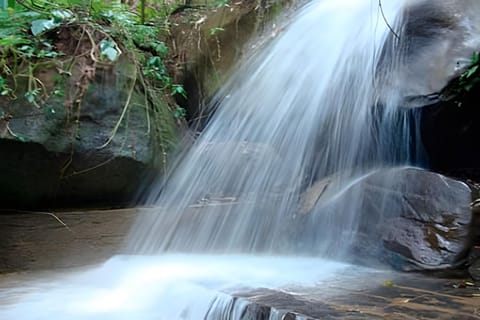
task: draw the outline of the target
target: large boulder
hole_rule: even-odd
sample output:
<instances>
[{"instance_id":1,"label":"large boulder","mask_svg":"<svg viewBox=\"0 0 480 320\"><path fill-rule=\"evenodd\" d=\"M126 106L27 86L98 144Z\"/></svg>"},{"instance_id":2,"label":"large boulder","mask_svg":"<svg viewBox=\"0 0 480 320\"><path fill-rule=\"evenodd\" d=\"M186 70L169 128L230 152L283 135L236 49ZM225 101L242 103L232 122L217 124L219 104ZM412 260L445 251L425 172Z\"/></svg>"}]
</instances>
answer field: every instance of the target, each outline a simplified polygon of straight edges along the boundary
<instances>
[{"instance_id":1,"label":"large boulder","mask_svg":"<svg viewBox=\"0 0 480 320\"><path fill-rule=\"evenodd\" d=\"M357 260L375 259L389 264L398 269L405 270L436 270L454 268L465 264L470 250L478 239L480 217L472 209L471 204L476 195L477 191L464 182L452 179L442 175L411 167L378 170L358 180L339 194L332 195L327 192L328 188L335 189L330 182L316 185L304 194L304 207L296 219L304 219L305 227L301 236L309 246L329 245L338 248L338 243L342 243Z\"/></svg>"},{"instance_id":2,"label":"large boulder","mask_svg":"<svg viewBox=\"0 0 480 320\"><path fill-rule=\"evenodd\" d=\"M0 160L0 207L30 207L35 208L44 207L101 206L124 205L129 203L144 182L160 173L165 160L163 155L171 149L176 133L175 117L169 110L168 101L160 99L154 103L156 110L163 110L160 120L157 113L147 102L144 91L135 80L135 67L129 60L123 59L119 62L94 70L88 69L84 61L78 61L69 77L65 81L56 69L45 69L37 76L51 94L46 100L36 104L27 101L22 92L25 88L19 87L16 101L3 97L0 101L0 148L2 156Z\"/></svg>"}]
</instances>

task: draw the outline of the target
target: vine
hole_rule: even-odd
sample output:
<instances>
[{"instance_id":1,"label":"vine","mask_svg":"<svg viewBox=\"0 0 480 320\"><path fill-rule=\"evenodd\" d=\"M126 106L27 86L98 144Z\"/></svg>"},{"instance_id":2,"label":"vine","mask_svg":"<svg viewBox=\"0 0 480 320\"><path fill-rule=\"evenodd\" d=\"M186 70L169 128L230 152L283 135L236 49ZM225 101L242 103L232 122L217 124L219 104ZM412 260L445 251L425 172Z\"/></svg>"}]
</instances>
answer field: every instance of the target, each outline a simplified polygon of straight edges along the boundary
<instances>
[{"instance_id":1,"label":"vine","mask_svg":"<svg viewBox=\"0 0 480 320\"><path fill-rule=\"evenodd\" d=\"M156 1L151 1L150 6L143 0L140 8L120 3L106 4L102 1L50 1L38 0L34 1L18 1L15 7L0 11L0 95L5 99L15 100L22 98L37 108L45 107L49 98L53 96L64 96L64 104L67 124L73 121L70 156L62 170L62 177L70 165L74 154L75 142L80 126L81 109L83 100L89 88L94 83L98 68L111 69L123 55L134 67L134 73L130 80L127 96L118 119L105 142L98 149L106 148L113 140L123 124L127 127L127 114L132 105L132 97L135 90L143 91L145 98L145 107L148 135L152 132L151 128L156 128L154 135L159 142L164 166L171 141L164 141L163 132L168 129L158 127L165 125L160 117L172 117L182 121L186 111L173 104L166 111L156 106L158 97L180 95L186 97L186 93L181 85L173 83L164 61L168 58L168 48L161 39L161 33L167 31L168 25L165 18L172 9L169 7L159 12ZM37 76L37 70L47 68L55 69L61 79L58 83L68 86L66 91L56 86L52 89ZM57 44L58 37L65 33L71 44L69 48L60 48ZM11 116L3 115L2 121L7 124L8 131L13 136L19 138L8 126ZM24 82L26 87L24 97L17 96ZM150 23L151 19L156 19L155 23Z\"/></svg>"}]
</instances>

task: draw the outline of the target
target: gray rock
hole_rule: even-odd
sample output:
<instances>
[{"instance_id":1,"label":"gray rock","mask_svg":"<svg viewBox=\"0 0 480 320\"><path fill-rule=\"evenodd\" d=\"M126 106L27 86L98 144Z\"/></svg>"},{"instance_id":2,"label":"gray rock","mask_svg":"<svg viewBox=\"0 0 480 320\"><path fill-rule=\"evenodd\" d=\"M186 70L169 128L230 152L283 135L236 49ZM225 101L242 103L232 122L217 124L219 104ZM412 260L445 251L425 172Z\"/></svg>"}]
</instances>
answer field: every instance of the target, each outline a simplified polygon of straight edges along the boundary
<instances>
[{"instance_id":1,"label":"gray rock","mask_svg":"<svg viewBox=\"0 0 480 320\"><path fill-rule=\"evenodd\" d=\"M75 92L76 84L72 82L79 77L74 74L62 84L48 89L65 92L58 95L53 94L41 105L35 106L22 98L12 101L5 98L0 99L0 172L0 207L34 207L124 205L129 203L145 180L157 175L163 163L158 155L170 150L175 139L175 120L168 108L167 101L158 100L156 108L164 111L159 134L156 116L152 110L147 111L143 90L133 90L128 107L129 91L133 84L132 64L124 60L108 69L97 69L94 80L89 84L84 94L80 96ZM55 70L43 70L43 83L50 83L59 76ZM158 135L163 139L162 151L158 149ZM23 97L22 91L18 89L17 97Z\"/></svg>"},{"instance_id":2,"label":"gray rock","mask_svg":"<svg viewBox=\"0 0 480 320\"><path fill-rule=\"evenodd\" d=\"M374 259L387 263L398 269L405 270L437 270L457 267L465 263L469 251L473 247L476 235L476 221L471 206L474 190L466 183L449 178L442 175L411 167L402 167L390 169L379 170L358 180L354 184L335 196L329 196L325 202L322 198L327 195L320 196L315 207L308 215L302 237L311 246L323 246L326 240L329 247L335 247L334 252L343 248L338 243L350 248L349 252L361 260ZM332 223L325 225L325 215L330 215Z\"/></svg>"}]
</instances>

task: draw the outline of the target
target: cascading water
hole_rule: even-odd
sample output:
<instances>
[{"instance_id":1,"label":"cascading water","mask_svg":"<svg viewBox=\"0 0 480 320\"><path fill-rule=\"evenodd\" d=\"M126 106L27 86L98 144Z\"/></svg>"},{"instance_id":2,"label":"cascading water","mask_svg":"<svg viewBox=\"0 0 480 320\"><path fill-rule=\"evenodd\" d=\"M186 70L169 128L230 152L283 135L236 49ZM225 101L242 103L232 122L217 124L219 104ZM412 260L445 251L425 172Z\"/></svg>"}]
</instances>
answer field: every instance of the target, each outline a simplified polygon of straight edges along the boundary
<instances>
[{"instance_id":1,"label":"cascading water","mask_svg":"<svg viewBox=\"0 0 480 320\"><path fill-rule=\"evenodd\" d=\"M153 214L147 215L134 226L128 245L129 252L154 256L115 257L102 266L86 272L65 276L46 276L43 281L28 281L31 286L14 284L0 291L0 319L7 319L215 319L244 319L244 304L235 302L226 294L240 287L286 288L320 283L335 277L348 266L319 259L317 254L339 254L352 243L360 219L355 214L356 205L363 200L361 193L350 193L349 201L338 203L334 200L355 181L377 169L417 161L420 153L415 140L415 111L399 108L410 103L406 96L425 96L440 88L456 70L456 62L470 54L465 52L480 44L467 41L472 26L468 17L452 13L461 24L464 39L448 37L451 27L443 28L432 22L433 38L414 36L408 26L408 8L430 1L391 0L379 2L371 0L318 0L306 5L278 37L244 63L238 72L217 96L215 114L198 140L179 162L164 185L151 192L149 202L160 208ZM302 205L299 197L307 187L322 180L329 181L329 189L306 220L297 218ZM445 62L442 75L428 78L431 67L420 54L411 53L423 45L441 56L453 50L454 63ZM465 0L461 7L467 13L471 6L479 7L479 1ZM282 319L282 311L271 311L270 320ZM442 5L455 7L454 1L446 0ZM350 269L357 276L363 276L359 269ZM299 258L299 253L314 256ZM461 41L463 52L456 47ZM415 72L420 80L411 78Z\"/></svg>"},{"instance_id":2,"label":"cascading water","mask_svg":"<svg viewBox=\"0 0 480 320\"><path fill-rule=\"evenodd\" d=\"M132 252L153 254L165 251L292 253L296 250L296 243L290 242L292 218L299 205L299 195L312 180L335 175L339 190L353 179L371 170L396 163L405 164L412 158L410 140L410 112L399 110L400 96L393 91L386 96L379 96L385 82L390 80L392 72L401 61L402 56L390 53L384 43L393 33L382 17L379 6L370 1L335 1L325 0L311 3L303 8L291 25L274 41L244 64L237 74L217 96L218 109L199 139L186 155L162 189L152 191L148 202L162 207L155 215L142 219L134 229L130 242ZM352 213L326 219L318 227L318 233L324 234L322 246L329 247L348 242L329 233L333 226L355 227L357 217ZM401 26L403 1L386 1L382 8L385 19ZM394 39L391 46L399 46Z\"/></svg>"}]
</instances>

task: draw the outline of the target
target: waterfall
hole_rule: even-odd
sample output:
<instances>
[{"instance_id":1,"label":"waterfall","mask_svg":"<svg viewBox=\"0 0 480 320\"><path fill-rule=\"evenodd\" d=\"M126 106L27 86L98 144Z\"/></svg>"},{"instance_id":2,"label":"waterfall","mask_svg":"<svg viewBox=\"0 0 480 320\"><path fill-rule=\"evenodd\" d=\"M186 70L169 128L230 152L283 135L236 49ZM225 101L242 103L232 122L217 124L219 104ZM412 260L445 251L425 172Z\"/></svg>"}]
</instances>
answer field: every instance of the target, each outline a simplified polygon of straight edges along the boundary
<instances>
[{"instance_id":1,"label":"waterfall","mask_svg":"<svg viewBox=\"0 0 480 320\"><path fill-rule=\"evenodd\" d=\"M143 254L154 254L167 251L232 253L237 252L280 253L295 253L297 241L292 241L292 231L301 193L315 180L335 175L338 192L354 179L380 167L409 163L413 159L411 139L412 133L411 122L412 112L399 108L402 97L389 87L393 72L402 62L402 56L394 51L401 46L392 29L402 25L402 10L404 1L385 1L380 8L376 1L340 0L323 0L310 2L300 11L284 31L259 52L242 63L239 70L216 96L216 111L202 134L177 165L166 183L151 191L147 202L159 208L155 213L141 219L133 229L129 245L131 251ZM354 227L356 217L353 211L336 219L331 216L318 225L318 233L328 233L333 224ZM342 240L333 236L323 238L326 242L337 243Z\"/></svg>"},{"instance_id":2,"label":"waterfall","mask_svg":"<svg viewBox=\"0 0 480 320\"><path fill-rule=\"evenodd\" d=\"M185 152L163 183L152 189L147 201L155 208L142 216L132 229L127 246L128 252L137 255L114 257L102 266L73 274L44 275L42 281L26 279L0 289L0 318L25 320L68 319L169 319L235 319L258 318L247 299L240 299L241 293L258 288L302 295L302 286L320 286L322 294L328 294L329 283L345 279L343 286L350 288L355 284L379 286L386 280L394 280L392 274L358 268L320 258L326 256L338 258L352 248L360 219L356 209L365 200L362 193L351 189L356 182L382 168L423 162L416 131L416 101L429 98L453 76L475 48L480 47L479 36L474 42L469 35L480 34L480 21L471 19L480 7L479 0L452 1L376 0L317 0L306 4L275 38L240 64L237 72L218 94L212 104L213 116L195 144ZM310 206L308 214L303 213L305 195L310 190L325 185L329 188L318 201ZM286 310L271 308L262 317L274 320L286 318ZM337 201L348 192L348 201ZM393 178L385 174L386 185Z\"/></svg>"}]
</instances>

